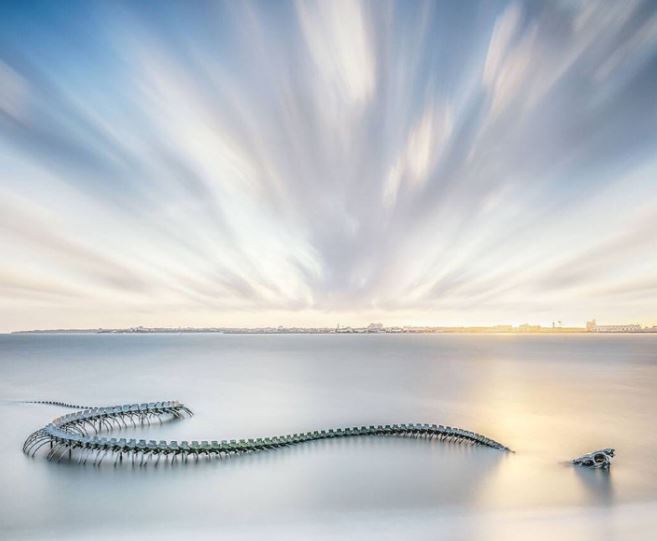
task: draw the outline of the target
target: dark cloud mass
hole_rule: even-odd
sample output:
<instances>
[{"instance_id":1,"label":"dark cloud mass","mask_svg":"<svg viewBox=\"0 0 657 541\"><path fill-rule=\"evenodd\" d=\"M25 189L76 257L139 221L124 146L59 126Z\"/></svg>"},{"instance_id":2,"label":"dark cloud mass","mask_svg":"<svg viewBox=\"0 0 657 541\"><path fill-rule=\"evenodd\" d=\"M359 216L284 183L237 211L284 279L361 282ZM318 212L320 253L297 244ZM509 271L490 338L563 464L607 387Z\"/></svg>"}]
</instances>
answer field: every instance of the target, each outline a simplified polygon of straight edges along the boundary
<instances>
[{"instance_id":1,"label":"dark cloud mass","mask_svg":"<svg viewBox=\"0 0 657 541\"><path fill-rule=\"evenodd\" d=\"M360 322L373 317L389 323L487 323L559 320L581 324L585 318L656 323L657 219L657 3L648 1L462 2L168 2L157 6L144 2L13 2L0 7L0 245L2 249L0 329L146 324L181 325Z\"/></svg>"}]
</instances>

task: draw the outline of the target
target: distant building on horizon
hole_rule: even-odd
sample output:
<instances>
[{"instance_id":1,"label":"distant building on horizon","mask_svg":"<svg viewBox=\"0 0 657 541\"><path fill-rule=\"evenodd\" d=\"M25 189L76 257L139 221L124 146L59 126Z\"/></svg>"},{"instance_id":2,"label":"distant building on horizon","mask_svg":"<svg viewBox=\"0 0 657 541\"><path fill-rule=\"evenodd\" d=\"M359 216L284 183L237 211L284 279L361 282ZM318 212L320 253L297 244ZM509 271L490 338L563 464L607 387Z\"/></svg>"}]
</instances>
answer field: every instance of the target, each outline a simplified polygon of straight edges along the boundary
<instances>
[{"instance_id":1,"label":"distant building on horizon","mask_svg":"<svg viewBox=\"0 0 657 541\"><path fill-rule=\"evenodd\" d=\"M644 328L639 324L631 324L609 325L597 325L596 320L595 319L586 322L586 328L587 332L600 333L629 333L642 332Z\"/></svg>"}]
</instances>

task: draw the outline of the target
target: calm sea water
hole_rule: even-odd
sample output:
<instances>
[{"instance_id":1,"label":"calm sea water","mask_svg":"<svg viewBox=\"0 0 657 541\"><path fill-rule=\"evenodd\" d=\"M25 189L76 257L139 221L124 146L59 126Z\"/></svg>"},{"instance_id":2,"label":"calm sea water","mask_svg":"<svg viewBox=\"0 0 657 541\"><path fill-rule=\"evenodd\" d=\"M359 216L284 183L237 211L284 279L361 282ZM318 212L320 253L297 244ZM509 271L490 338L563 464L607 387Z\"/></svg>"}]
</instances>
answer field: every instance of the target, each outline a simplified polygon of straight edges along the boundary
<instances>
[{"instance_id":1,"label":"calm sea water","mask_svg":"<svg viewBox=\"0 0 657 541\"><path fill-rule=\"evenodd\" d=\"M569 540L654 539L657 531L657 336L514 336L486 335L233 336L207 335L0 335L0 534L3 539L315 539L564 539ZM98 405L179 399L197 414L192 419L124 432L124 436L154 439L221 439L272 435L348 425L420 422L447 424L481 432L513 448L517 454L412 439L364 438L318 442L233 459L143 468L53 464L21 454L24 437L67 409L15 403L14 399L48 399ZM564 462L584 452L603 447L616 447L618 456L610 473L577 469Z\"/></svg>"}]
</instances>

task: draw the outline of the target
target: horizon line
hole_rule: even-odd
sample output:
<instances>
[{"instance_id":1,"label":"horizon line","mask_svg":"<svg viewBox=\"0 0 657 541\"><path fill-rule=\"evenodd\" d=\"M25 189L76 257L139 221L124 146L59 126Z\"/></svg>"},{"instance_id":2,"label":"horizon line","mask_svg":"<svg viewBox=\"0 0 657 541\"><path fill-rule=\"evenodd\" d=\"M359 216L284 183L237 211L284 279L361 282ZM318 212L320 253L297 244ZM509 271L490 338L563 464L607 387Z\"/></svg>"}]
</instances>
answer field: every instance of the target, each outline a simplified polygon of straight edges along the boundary
<instances>
[{"instance_id":1,"label":"horizon line","mask_svg":"<svg viewBox=\"0 0 657 541\"><path fill-rule=\"evenodd\" d=\"M92 333L114 334L147 333L171 333L176 332L199 333L203 332L240 334L253 333L273 334L278 333L321 333L325 334L376 333L465 332L524 333L538 332L549 333L574 333L637 332L657 332L657 325L649 325L641 323L598 325L594 319L586 322L585 326L566 326L553 324L549 326L528 323L518 324L468 325L384 325L378 322L360 326L323 326L270 325L258 326L153 326L109 327L30 329L9 331L5 334Z\"/></svg>"}]
</instances>

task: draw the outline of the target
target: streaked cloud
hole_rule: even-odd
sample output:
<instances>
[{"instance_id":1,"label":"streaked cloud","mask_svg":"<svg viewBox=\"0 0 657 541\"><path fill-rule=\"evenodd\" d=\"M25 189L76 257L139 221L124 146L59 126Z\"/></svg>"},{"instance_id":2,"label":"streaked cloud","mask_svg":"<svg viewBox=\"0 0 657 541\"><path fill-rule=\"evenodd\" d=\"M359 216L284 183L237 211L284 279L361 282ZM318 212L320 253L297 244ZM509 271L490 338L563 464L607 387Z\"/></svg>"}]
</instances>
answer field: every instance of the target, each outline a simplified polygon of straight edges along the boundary
<instances>
[{"instance_id":1,"label":"streaked cloud","mask_svg":"<svg viewBox=\"0 0 657 541\"><path fill-rule=\"evenodd\" d=\"M403 181L410 189L419 188L426 182L443 155L449 142L453 127L450 109L446 106L430 106L423 113L417 125L411 129L408 140L400 156L389 172L384 189L384 204L391 207L395 202Z\"/></svg>"},{"instance_id":2,"label":"streaked cloud","mask_svg":"<svg viewBox=\"0 0 657 541\"><path fill-rule=\"evenodd\" d=\"M319 92L332 92L347 104L364 105L373 96L376 80L376 61L372 47L370 33L365 16L365 4L348 0L338 0L330 2L299 0L296 5L300 24L309 54L312 59L318 78Z\"/></svg>"},{"instance_id":3,"label":"streaked cloud","mask_svg":"<svg viewBox=\"0 0 657 541\"><path fill-rule=\"evenodd\" d=\"M652 1L515 3L298 2L283 3L170 2L156 10L140 2L48 4L38 11L20 3L0 7L0 250L0 329L148 325L226 325L359 323L374 318L390 323L582 322L587 319L657 323L655 291L657 208L657 108L657 8Z\"/></svg>"}]
</instances>

